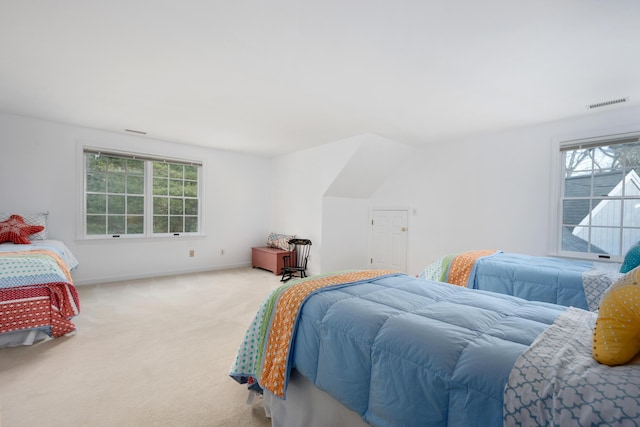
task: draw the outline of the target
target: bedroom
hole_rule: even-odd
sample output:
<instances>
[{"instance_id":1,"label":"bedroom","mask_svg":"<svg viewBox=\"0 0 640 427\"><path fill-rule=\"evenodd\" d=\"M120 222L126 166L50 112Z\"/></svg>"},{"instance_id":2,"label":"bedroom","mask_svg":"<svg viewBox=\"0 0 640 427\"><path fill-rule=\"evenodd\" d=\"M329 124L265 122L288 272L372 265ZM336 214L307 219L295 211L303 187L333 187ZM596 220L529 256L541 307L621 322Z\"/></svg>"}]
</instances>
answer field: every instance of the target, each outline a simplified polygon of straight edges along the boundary
<instances>
[{"instance_id":1,"label":"bedroom","mask_svg":"<svg viewBox=\"0 0 640 427\"><path fill-rule=\"evenodd\" d=\"M425 83L411 98L412 87L397 85L397 75L409 78L418 66L398 53L409 51L420 43L402 38L387 46L372 27L361 28L381 45L382 59L357 37L348 48L362 48L358 61L349 59L333 38L326 42L337 50L327 63L346 63L351 90L337 79L329 81L350 98L342 104L305 86L308 79L341 74L335 68L312 61L313 50L304 56L311 64L295 72L286 56L258 57L265 62L265 73L282 73L283 78L247 74L234 81L231 74L215 75L231 88L215 93L234 108L243 109L244 102L232 103L234 90L250 101L253 89L258 99L279 90L283 95L272 109L279 112L288 103L297 106L274 123L295 123L289 133L300 140L299 148L289 146L273 155L233 149L235 119L218 106L203 117L194 115L177 129L153 136L167 117L129 120L153 104L165 106L163 113L179 117L184 93L196 93L207 85L195 82L183 88L178 82L164 98L153 93L176 66L165 74L143 77L147 60L155 67L169 63L150 38L159 37L173 9L165 10L152 32L140 34L142 41L113 60L128 65L92 81L87 76L108 61L108 43L98 37L89 39L101 47L94 50L80 43L92 24L90 9L74 2L65 15L52 9L37 15L27 6L2 5L21 17L25 32L37 35L17 43L15 37L2 37L1 49L13 67L3 67L0 82L0 138L4 161L0 173L3 185L0 191L2 209L23 212L50 211L50 232L67 243L82 264L73 275L78 286L150 277L250 266L250 247L261 244L270 231L294 233L310 238L314 243L309 269L313 274L347 268L367 268L370 253L368 221L371 207L411 208L406 272L414 274L442 254L487 246L539 256L549 253L550 191L553 179L552 144L559 140L638 130L639 62L629 50L640 36L632 23L611 29L597 18L608 12L612 21L631 20L638 5L623 1L610 10L599 10L595 2L589 3L579 40L570 39L546 56L541 53L553 43L547 38L525 50L533 55L530 63L512 44L501 45L495 56L473 54L466 48L467 60L452 55L452 62L464 69L472 59L486 67L483 73L460 74L442 90ZM206 165L203 223L206 236L181 239L102 241L78 239L78 199L82 194L77 166L82 144L117 150L199 160ZM440 109L448 113L445 125L464 128L476 116L488 116L491 127L477 127L466 134L425 136L425 145L406 143L394 127L423 130ZM504 71L512 60L517 73L537 61L546 64L521 78L535 83L540 75L549 83L540 93L515 91L520 82L506 79ZM582 3L572 2L559 11L548 1L543 8L558 14L544 29L555 35ZM271 106L245 106L252 134L273 132L260 118ZM222 125L208 137L185 141L181 133L204 127L210 116L222 115ZM319 106L302 112L292 91L287 91L286 78L298 83L297 90ZM454 101L437 105L423 103L430 91L455 93ZM630 97L626 104L588 111L586 104L621 97ZM141 3L118 25L135 28L144 9ZM98 122L84 124L85 110L102 106L103 112ZM134 76L120 87L107 84L130 66ZM509 31L516 25L500 25L501 16L475 10L490 23ZM51 39L70 43L71 49L50 49L37 41ZM473 13L460 14L460 24L479 32L485 25L473 25ZM25 69L26 52L41 47L41 58ZM246 77L273 87L239 90ZM19 31L10 14L3 14L2 31ZM261 18L251 15L241 27L248 35L251 24L260 29ZM350 35L348 23L336 21L336 38ZM361 163L375 161L372 175L361 180ZM83 94L100 81L112 93ZM555 73L553 65L562 66L569 51L574 56L563 73ZM517 15L523 25L525 12L538 16L545 13L532 6ZM226 145L210 148L195 142L223 139ZM149 131L148 137L124 133L125 127ZM385 22L381 5L368 19ZM67 32L51 24L50 15L67 24ZM355 85L373 65L381 71ZM65 73L71 74L78 88L63 85ZM498 93L502 109L486 103ZM367 104L372 104L370 123L363 122ZM278 21L297 17L293 7ZM369 94L372 86L382 91L377 99ZM332 126L323 124L333 117L344 118ZM494 5L514 13L505 1ZM99 9L110 19L115 19L113 11ZM399 116L414 118L410 128ZM198 34L187 40L199 47ZM562 104L570 91L572 105ZM23 101L10 106L10 96ZM63 109L65 98L75 103ZM385 154L371 160L372 151ZM130 92L136 99L121 101ZM261 46L249 45L255 55ZM249 61L240 53L233 59ZM79 61L74 54L79 53L87 60ZM285 36L275 33L273 42ZM488 41L496 42L497 31Z\"/></svg>"}]
</instances>

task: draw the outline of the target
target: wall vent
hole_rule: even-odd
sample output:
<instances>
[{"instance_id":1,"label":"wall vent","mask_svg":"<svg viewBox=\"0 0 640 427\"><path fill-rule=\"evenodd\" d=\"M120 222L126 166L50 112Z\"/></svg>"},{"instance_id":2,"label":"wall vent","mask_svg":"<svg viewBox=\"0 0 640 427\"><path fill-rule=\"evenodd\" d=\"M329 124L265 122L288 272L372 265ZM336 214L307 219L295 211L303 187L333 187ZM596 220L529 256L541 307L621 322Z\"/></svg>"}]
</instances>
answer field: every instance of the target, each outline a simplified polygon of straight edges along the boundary
<instances>
[{"instance_id":1,"label":"wall vent","mask_svg":"<svg viewBox=\"0 0 640 427\"><path fill-rule=\"evenodd\" d=\"M623 97L625 98L620 98L592 104L586 105L587 109L594 109L609 106L627 102L629 101L629 97Z\"/></svg>"}]
</instances>

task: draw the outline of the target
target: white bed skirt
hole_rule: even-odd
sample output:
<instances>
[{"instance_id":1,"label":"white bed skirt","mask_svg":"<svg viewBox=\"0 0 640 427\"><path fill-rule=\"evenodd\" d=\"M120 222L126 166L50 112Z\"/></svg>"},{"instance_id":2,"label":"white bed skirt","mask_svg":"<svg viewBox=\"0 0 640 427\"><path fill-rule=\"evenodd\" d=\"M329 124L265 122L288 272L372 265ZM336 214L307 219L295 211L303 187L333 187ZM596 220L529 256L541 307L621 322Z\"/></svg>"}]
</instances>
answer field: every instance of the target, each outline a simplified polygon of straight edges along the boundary
<instances>
[{"instance_id":1,"label":"white bed skirt","mask_svg":"<svg viewBox=\"0 0 640 427\"><path fill-rule=\"evenodd\" d=\"M23 345L31 345L39 341L45 340L50 338L45 332L38 330L32 329L32 330L9 332L0 334L0 348L9 347L13 347Z\"/></svg>"},{"instance_id":2,"label":"white bed skirt","mask_svg":"<svg viewBox=\"0 0 640 427\"><path fill-rule=\"evenodd\" d=\"M351 427L364 427L368 426L357 413L347 408L325 392L314 386L312 382L304 377L294 369L291 374L286 393L286 400L283 400L264 390L264 406L268 416L272 416L272 427L286 427L295 426L318 427L338 426Z\"/></svg>"}]
</instances>

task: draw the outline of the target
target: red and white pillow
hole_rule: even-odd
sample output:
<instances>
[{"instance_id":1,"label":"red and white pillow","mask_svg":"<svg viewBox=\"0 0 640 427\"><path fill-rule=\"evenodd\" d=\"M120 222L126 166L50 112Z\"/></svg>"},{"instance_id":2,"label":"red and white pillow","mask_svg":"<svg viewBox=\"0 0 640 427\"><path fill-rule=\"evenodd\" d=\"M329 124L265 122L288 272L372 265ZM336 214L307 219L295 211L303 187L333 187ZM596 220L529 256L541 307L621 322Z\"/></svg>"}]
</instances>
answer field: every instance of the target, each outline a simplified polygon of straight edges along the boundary
<instances>
[{"instance_id":1,"label":"red and white pillow","mask_svg":"<svg viewBox=\"0 0 640 427\"><path fill-rule=\"evenodd\" d=\"M25 223L23 217L14 214L7 219L0 222L0 243L7 242L12 242L18 244L30 244L29 236L42 231L46 228L40 225L31 225Z\"/></svg>"},{"instance_id":2,"label":"red and white pillow","mask_svg":"<svg viewBox=\"0 0 640 427\"><path fill-rule=\"evenodd\" d=\"M33 234L29 236L29 240L48 240L48 230L47 225L49 212L17 212L0 212L0 221L8 220L10 216L15 214L21 216L26 224L31 225L37 225L45 227L43 230L37 233Z\"/></svg>"}]
</instances>

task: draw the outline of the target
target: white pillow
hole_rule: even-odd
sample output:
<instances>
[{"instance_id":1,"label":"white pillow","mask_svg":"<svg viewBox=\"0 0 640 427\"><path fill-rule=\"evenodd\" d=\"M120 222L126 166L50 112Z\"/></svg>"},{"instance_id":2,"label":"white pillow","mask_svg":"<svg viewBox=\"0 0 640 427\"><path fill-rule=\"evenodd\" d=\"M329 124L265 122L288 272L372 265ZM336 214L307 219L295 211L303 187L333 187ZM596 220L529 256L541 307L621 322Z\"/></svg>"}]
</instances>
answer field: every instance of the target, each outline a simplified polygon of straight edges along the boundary
<instances>
[{"instance_id":1,"label":"white pillow","mask_svg":"<svg viewBox=\"0 0 640 427\"><path fill-rule=\"evenodd\" d=\"M48 231L47 224L48 216L49 212L35 213L27 213L11 212L7 213L3 212L0 212L0 221L3 221L7 219L12 215L16 214L21 216L26 224L33 225L37 225L44 226L43 230L37 233L35 233L29 236L29 240L46 240L48 237Z\"/></svg>"}]
</instances>

